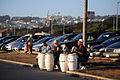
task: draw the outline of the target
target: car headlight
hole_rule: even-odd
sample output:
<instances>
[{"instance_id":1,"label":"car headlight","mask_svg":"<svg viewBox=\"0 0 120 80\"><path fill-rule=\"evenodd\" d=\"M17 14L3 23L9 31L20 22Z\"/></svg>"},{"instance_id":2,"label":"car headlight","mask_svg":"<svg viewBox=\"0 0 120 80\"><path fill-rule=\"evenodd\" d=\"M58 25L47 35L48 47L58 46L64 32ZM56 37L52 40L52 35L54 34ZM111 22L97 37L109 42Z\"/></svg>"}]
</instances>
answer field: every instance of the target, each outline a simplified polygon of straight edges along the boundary
<instances>
[{"instance_id":1,"label":"car headlight","mask_svg":"<svg viewBox=\"0 0 120 80\"><path fill-rule=\"evenodd\" d=\"M104 52L105 50L105 48L103 48L99 49L100 52Z\"/></svg>"},{"instance_id":2,"label":"car headlight","mask_svg":"<svg viewBox=\"0 0 120 80\"><path fill-rule=\"evenodd\" d=\"M86 45L89 47L87 48L90 48L90 44Z\"/></svg>"}]
</instances>

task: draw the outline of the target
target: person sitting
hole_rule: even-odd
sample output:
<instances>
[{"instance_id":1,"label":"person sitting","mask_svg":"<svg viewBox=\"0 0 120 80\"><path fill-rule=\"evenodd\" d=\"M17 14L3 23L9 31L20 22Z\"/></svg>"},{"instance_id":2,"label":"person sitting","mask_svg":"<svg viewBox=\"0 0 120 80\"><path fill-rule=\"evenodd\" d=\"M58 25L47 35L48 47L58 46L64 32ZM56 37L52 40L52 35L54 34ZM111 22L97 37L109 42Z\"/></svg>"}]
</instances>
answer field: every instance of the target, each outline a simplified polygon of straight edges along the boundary
<instances>
[{"instance_id":1,"label":"person sitting","mask_svg":"<svg viewBox=\"0 0 120 80\"><path fill-rule=\"evenodd\" d=\"M54 57L54 65L57 65L58 67L58 69L60 69L59 62L59 56L61 52L62 54L62 48L58 45L58 41L56 40L54 40L53 42L52 51L51 49L50 53L53 53Z\"/></svg>"},{"instance_id":2,"label":"person sitting","mask_svg":"<svg viewBox=\"0 0 120 80\"><path fill-rule=\"evenodd\" d=\"M65 43L63 46L62 44L62 49L64 54L70 54L70 51L66 45Z\"/></svg>"},{"instance_id":3,"label":"person sitting","mask_svg":"<svg viewBox=\"0 0 120 80\"><path fill-rule=\"evenodd\" d=\"M81 41L78 41L77 46L73 46L72 48L72 52L77 54L78 56L78 64L77 68L79 69L81 63L81 66L83 66L81 69L83 68L84 70L89 57L89 55L86 48L82 45Z\"/></svg>"},{"instance_id":4,"label":"person sitting","mask_svg":"<svg viewBox=\"0 0 120 80\"><path fill-rule=\"evenodd\" d=\"M51 47L47 45L45 41L42 42L43 47L41 49L41 53L45 54L45 53L49 52L50 49L51 51Z\"/></svg>"},{"instance_id":5,"label":"person sitting","mask_svg":"<svg viewBox=\"0 0 120 80\"><path fill-rule=\"evenodd\" d=\"M42 47L40 52L36 58L37 59L38 59L40 54L43 53L41 54L45 54L50 51L48 50L51 50L51 47L47 45L45 41L42 42L43 47Z\"/></svg>"}]
</instances>

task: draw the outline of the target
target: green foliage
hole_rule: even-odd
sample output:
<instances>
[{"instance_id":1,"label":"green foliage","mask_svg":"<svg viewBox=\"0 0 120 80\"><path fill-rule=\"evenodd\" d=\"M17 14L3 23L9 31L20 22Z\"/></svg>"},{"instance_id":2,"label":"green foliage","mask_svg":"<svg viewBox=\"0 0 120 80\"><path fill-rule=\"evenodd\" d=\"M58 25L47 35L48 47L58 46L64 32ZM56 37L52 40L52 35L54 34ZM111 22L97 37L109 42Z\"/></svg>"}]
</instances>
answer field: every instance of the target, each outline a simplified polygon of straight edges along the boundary
<instances>
[{"instance_id":1,"label":"green foliage","mask_svg":"<svg viewBox=\"0 0 120 80\"><path fill-rule=\"evenodd\" d=\"M89 25L88 26L88 32L94 32L98 31L96 32L104 31L105 31L105 30L107 27L108 26L102 23L94 23Z\"/></svg>"},{"instance_id":2,"label":"green foliage","mask_svg":"<svg viewBox=\"0 0 120 80\"><path fill-rule=\"evenodd\" d=\"M103 22L92 22L87 24L88 28L87 26L87 32L100 32L109 31L113 31L113 20L114 19L110 18L108 19ZM59 25L54 25L53 28L53 32L52 36L57 36L62 35L68 33L77 33L82 32L82 25L84 24L81 23L77 24L68 26L66 25L67 26ZM33 33L43 32L41 31L49 33L51 32L51 28L49 27L45 27L43 28L39 28L31 29L27 30L27 29L18 30L16 33L16 35L21 36L19 35L23 35L29 33L35 34ZM119 21L119 26L120 24L120 19ZM64 28L64 33L63 31Z\"/></svg>"}]
</instances>

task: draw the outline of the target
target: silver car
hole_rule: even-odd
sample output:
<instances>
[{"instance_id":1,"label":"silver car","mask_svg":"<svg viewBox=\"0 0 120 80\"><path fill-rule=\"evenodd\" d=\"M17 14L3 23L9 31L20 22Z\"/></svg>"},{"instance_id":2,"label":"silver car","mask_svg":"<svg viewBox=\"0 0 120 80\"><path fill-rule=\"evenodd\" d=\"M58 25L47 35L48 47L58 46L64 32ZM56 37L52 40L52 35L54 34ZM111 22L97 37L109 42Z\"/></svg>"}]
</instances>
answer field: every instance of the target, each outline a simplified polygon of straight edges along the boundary
<instances>
[{"instance_id":1,"label":"silver car","mask_svg":"<svg viewBox=\"0 0 120 80\"><path fill-rule=\"evenodd\" d=\"M30 36L23 36L14 41L10 43L5 46L6 50L13 50L14 46L19 45L21 43L23 43L28 40L26 39Z\"/></svg>"},{"instance_id":2,"label":"silver car","mask_svg":"<svg viewBox=\"0 0 120 80\"><path fill-rule=\"evenodd\" d=\"M105 48L105 53L104 51L103 56L108 57L120 57L120 41L115 43L111 45L109 45L109 46Z\"/></svg>"}]
</instances>

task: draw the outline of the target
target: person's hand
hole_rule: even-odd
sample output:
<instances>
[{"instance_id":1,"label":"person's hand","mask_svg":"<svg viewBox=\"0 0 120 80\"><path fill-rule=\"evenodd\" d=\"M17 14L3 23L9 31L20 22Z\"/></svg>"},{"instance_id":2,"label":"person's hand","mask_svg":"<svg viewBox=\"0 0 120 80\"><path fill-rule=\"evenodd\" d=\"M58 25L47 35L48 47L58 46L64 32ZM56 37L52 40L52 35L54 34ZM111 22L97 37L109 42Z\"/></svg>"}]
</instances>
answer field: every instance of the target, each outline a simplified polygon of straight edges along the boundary
<instances>
[{"instance_id":1,"label":"person's hand","mask_svg":"<svg viewBox=\"0 0 120 80\"><path fill-rule=\"evenodd\" d=\"M78 51L77 50L73 51L77 53Z\"/></svg>"},{"instance_id":2,"label":"person's hand","mask_svg":"<svg viewBox=\"0 0 120 80\"><path fill-rule=\"evenodd\" d=\"M49 51L51 53L54 51L51 51L53 50Z\"/></svg>"},{"instance_id":3,"label":"person's hand","mask_svg":"<svg viewBox=\"0 0 120 80\"><path fill-rule=\"evenodd\" d=\"M84 54L82 52L78 52L80 56L81 55Z\"/></svg>"}]
</instances>

